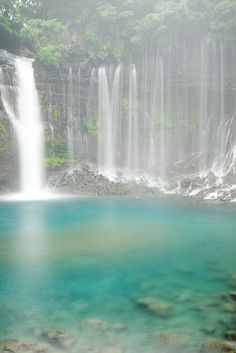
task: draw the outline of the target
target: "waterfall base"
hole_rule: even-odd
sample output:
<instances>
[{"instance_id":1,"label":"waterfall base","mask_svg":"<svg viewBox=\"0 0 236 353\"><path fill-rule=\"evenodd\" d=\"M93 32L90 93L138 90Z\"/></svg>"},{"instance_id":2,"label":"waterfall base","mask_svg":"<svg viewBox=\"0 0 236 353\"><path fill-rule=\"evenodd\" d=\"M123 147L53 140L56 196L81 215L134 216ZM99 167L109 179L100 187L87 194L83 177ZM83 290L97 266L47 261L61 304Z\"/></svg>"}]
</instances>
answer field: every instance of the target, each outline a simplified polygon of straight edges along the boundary
<instances>
[{"instance_id":1,"label":"waterfall base","mask_svg":"<svg viewBox=\"0 0 236 353\"><path fill-rule=\"evenodd\" d=\"M119 171L110 178L108 173L103 174L97 171L95 167L90 164L84 164L84 165L62 170L51 177L48 182L48 189L59 193L67 194L93 196L119 196L140 197L153 196L174 195L195 197L199 199L213 200L230 201L236 200L236 183L229 183L229 176L222 179L221 180L210 171L203 175L195 174L180 176L173 179L168 182L164 182L157 178L144 175L129 175Z\"/></svg>"},{"instance_id":2,"label":"waterfall base","mask_svg":"<svg viewBox=\"0 0 236 353\"><path fill-rule=\"evenodd\" d=\"M18 202L16 201L23 202L40 201L55 200L60 199L64 199L70 197L69 195L53 193L44 191L46 192L44 192L39 194L32 195L28 195L23 193L17 193L7 194L0 196L0 201L7 201Z\"/></svg>"}]
</instances>

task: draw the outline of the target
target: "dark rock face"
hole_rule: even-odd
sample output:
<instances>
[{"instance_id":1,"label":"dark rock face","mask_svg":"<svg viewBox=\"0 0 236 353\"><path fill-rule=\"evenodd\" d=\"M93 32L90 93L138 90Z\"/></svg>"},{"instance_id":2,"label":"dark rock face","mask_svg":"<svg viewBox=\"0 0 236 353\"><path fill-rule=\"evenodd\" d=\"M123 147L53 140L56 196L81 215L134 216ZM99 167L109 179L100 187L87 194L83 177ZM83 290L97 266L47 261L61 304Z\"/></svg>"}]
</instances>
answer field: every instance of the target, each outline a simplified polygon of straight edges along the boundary
<instances>
[{"instance_id":1,"label":"dark rock face","mask_svg":"<svg viewBox=\"0 0 236 353\"><path fill-rule=\"evenodd\" d=\"M159 190L155 188L151 188L144 185L133 182L129 182L125 183L120 181L112 181L102 175L97 173L95 168L93 166L86 164L78 167L70 168L59 171L54 171L50 177L48 183L48 188L53 191L57 191L61 193L65 193L95 196L129 196L133 196L158 195L160 194Z\"/></svg>"}]
</instances>

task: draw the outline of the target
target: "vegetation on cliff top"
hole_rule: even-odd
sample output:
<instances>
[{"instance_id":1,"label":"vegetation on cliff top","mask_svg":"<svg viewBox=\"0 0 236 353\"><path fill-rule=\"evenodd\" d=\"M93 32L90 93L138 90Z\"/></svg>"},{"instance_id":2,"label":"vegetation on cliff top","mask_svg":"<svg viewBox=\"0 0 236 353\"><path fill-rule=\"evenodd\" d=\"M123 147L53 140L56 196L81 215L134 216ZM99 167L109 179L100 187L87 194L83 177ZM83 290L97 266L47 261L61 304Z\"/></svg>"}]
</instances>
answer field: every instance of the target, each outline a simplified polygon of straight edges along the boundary
<instances>
[{"instance_id":1,"label":"vegetation on cliff top","mask_svg":"<svg viewBox=\"0 0 236 353\"><path fill-rule=\"evenodd\" d=\"M0 32L6 36L1 40L10 35L16 35L28 44L41 62L57 66L63 58L77 50L84 52L86 59L104 62L109 61L119 62L127 53L127 49L139 47L146 40L174 41L180 38L199 37L209 34L227 40L236 40L236 0L145 0L122 0L49 0L0 0Z\"/></svg>"}]
</instances>

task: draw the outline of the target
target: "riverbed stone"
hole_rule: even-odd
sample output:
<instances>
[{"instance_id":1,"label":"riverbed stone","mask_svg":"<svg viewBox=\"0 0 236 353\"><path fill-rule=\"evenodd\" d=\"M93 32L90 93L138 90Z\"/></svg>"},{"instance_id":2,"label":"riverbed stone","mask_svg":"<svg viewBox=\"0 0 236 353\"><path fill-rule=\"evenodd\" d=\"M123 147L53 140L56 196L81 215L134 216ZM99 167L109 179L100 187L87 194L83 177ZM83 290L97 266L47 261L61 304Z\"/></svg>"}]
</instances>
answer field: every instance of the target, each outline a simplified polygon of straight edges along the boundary
<instances>
[{"instance_id":1,"label":"riverbed stone","mask_svg":"<svg viewBox=\"0 0 236 353\"><path fill-rule=\"evenodd\" d=\"M138 307L142 308L148 312L158 317L167 317L173 314L173 308L172 304L165 302L160 301L158 298L152 297L146 297L138 299L136 303Z\"/></svg>"}]
</instances>

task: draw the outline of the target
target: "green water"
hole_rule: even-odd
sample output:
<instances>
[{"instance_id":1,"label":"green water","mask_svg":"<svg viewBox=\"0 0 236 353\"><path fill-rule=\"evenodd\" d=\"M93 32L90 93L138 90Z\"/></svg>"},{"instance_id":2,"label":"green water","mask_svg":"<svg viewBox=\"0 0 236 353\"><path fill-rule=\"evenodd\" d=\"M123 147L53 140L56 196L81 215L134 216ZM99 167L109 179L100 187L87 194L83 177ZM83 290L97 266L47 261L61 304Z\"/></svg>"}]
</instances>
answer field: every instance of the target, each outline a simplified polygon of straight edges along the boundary
<instances>
[{"instance_id":1,"label":"green water","mask_svg":"<svg viewBox=\"0 0 236 353\"><path fill-rule=\"evenodd\" d=\"M0 202L0 339L5 340L14 337L43 341L40 331L59 329L71 333L77 342L69 350L77 352L161 352L166 351L197 352L204 341L223 338L226 330L233 328L235 317L234 305L222 295L233 289L233 284L230 278L236 271L236 206L213 203L194 203L188 200L154 200L86 199L79 199L41 202L37 203L7 202ZM137 305L138 299L148 297L156 298L159 302L171 304L171 311L166 315L160 315Z\"/></svg>"}]
</instances>

